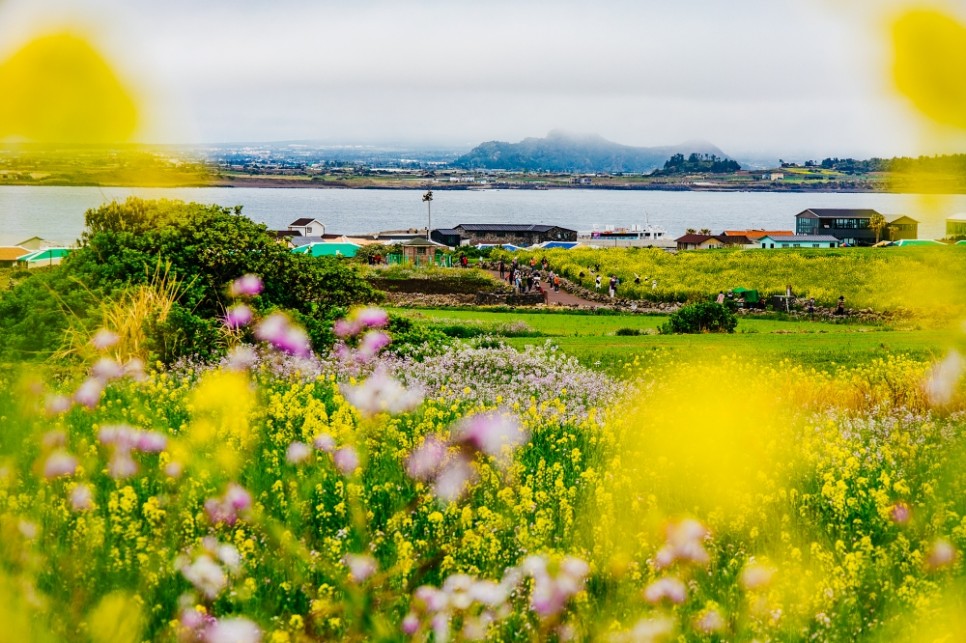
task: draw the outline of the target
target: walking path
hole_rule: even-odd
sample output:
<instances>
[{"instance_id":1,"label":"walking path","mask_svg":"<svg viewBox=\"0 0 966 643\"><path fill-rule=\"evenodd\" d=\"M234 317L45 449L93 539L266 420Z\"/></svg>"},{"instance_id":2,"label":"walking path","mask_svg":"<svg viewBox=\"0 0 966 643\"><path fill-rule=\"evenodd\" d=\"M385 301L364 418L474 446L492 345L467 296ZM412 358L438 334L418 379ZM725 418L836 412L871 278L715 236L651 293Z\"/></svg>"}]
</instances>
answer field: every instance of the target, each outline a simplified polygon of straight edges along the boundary
<instances>
[{"instance_id":1,"label":"walking path","mask_svg":"<svg viewBox=\"0 0 966 643\"><path fill-rule=\"evenodd\" d=\"M546 284L542 284L547 293L547 304L551 306L555 305L572 307L573 306L596 308L605 305L601 303L582 298L563 290L555 291L551 288L547 288ZM499 272L495 270L487 270L495 279L500 280ZM504 278L502 281L507 282Z\"/></svg>"}]
</instances>

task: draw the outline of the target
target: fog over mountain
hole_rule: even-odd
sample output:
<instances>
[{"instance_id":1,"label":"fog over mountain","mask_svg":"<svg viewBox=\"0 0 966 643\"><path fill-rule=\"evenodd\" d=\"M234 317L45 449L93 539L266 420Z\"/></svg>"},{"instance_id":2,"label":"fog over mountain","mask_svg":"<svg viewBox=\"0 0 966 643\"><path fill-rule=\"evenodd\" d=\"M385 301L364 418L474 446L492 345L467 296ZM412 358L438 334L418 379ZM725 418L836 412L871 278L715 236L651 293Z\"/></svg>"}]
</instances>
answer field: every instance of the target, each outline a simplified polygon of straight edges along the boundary
<instances>
[{"instance_id":1,"label":"fog over mountain","mask_svg":"<svg viewBox=\"0 0 966 643\"><path fill-rule=\"evenodd\" d=\"M545 138L529 137L518 143L491 141L480 144L468 153L459 157L453 164L457 167L472 169L497 169L531 171L591 173L595 172L616 173L645 173L663 166L667 159L678 152L687 155L693 152L728 157L721 149L706 141L690 141L678 145L653 147L632 147L609 141L597 135L575 134L553 129Z\"/></svg>"}]
</instances>

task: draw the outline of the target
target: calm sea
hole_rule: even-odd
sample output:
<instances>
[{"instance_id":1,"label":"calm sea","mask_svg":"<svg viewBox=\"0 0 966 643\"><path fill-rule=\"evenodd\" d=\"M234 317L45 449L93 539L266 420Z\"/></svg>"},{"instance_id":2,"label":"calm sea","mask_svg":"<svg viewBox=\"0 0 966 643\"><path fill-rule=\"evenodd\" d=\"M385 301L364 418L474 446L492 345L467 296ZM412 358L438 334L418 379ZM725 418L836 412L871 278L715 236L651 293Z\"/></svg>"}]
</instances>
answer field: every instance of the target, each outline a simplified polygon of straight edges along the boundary
<instances>
[{"instance_id":1,"label":"calm sea","mask_svg":"<svg viewBox=\"0 0 966 643\"><path fill-rule=\"evenodd\" d=\"M944 234L944 217L966 210L966 195L926 199L913 195L842 193L679 192L592 190L435 190L432 208L432 227L449 227L464 223L519 223L552 224L582 231L609 224L623 226L645 223L645 213L650 223L663 226L676 237L689 228L709 228L716 233L728 228L794 229L794 215L807 208L874 208L885 214L906 214L920 221L920 238L938 238ZM428 213L420 190L357 190L274 188L119 188L0 186L0 245L15 243L36 235L53 242L71 243L80 236L85 210L127 196L176 199L229 206L241 205L245 215L274 229L283 229L297 217L313 217L326 224L327 232L351 233L426 226Z\"/></svg>"}]
</instances>

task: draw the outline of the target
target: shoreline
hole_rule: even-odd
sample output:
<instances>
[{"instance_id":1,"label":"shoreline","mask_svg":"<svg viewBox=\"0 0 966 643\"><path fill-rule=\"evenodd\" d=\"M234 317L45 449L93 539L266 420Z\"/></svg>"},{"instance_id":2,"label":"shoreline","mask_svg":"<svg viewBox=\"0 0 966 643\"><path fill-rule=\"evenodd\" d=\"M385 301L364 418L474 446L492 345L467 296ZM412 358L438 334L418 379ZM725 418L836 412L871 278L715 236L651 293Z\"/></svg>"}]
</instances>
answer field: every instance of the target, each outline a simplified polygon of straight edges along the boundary
<instances>
[{"instance_id":1,"label":"shoreline","mask_svg":"<svg viewBox=\"0 0 966 643\"><path fill-rule=\"evenodd\" d=\"M0 187L147 188L155 189L234 188L330 190L373 190L394 191L414 190L487 192L492 191L559 191L582 190L617 191L692 192L727 193L850 194L896 194L911 195L924 194L947 195L965 195L966 191L941 191L933 192L880 189L862 189L854 187L838 189L827 189L792 187L777 189L773 186L757 188L751 186L733 187L722 186L654 185L551 185L493 184L489 187L427 183L415 185L342 185L280 179L261 178L248 181L218 181L202 183L189 183L153 184L121 182L83 182L53 181L40 183L34 182L1 182Z\"/></svg>"}]
</instances>

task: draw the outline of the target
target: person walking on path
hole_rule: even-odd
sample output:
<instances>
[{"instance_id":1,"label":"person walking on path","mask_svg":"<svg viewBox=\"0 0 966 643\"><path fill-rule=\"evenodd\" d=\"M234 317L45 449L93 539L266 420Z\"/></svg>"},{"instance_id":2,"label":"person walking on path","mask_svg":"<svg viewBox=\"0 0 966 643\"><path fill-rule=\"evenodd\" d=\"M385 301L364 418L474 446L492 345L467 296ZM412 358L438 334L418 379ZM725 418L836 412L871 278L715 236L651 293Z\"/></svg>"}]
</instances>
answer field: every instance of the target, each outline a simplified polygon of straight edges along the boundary
<instances>
[{"instance_id":1,"label":"person walking on path","mask_svg":"<svg viewBox=\"0 0 966 643\"><path fill-rule=\"evenodd\" d=\"M560 276L555 274L553 278L554 288L555 293L560 291L560 287L561 281Z\"/></svg>"},{"instance_id":2,"label":"person walking on path","mask_svg":"<svg viewBox=\"0 0 966 643\"><path fill-rule=\"evenodd\" d=\"M615 275L611 275L609 282L609 296L611 299L615 298L618 281Z\"/></svg>"},{"instance_id":3,"label":"person walking on path","mask_svg":"<svg viewBox=\"0 0 966 643\"><path fill-rule=\"evenodd\" d=\"M506 267L503 259L502 258L499 262L499 272L500 278L501 280L505 278Z\"/></svg>"},{"instance_id":4,"label":"person walking on path","mask_svg":"<svg viewBox=\"0 0 966 643\"><path fill-rule=\"evenodd\" d=\"M838 299L837 306L834 312L834 314L838 316L845 315L845 311L844 306L845 300L844 295L840 295Z\"/></svg>"},{"instance_id":5,"label":"person walking on path","mask_svg":"<svg viewBox=\"0 0 966 643\"><path fill-rule=\"evenodd\" d=\"M599 293L601 286L601 278L599 274L598 274L595 279L595 290Z\"/></svg>"}]
</instances>

